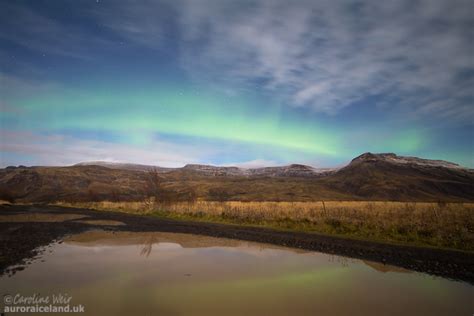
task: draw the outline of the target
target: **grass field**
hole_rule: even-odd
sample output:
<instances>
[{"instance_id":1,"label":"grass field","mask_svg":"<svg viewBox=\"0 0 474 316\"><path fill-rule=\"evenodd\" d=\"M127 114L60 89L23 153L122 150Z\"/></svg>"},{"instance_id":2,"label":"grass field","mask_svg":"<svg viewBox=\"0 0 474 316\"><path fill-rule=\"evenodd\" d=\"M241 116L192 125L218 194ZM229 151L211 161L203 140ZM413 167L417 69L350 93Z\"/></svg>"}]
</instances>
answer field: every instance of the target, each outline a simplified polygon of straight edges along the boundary
<instances>
[{"instance_id":1,"label":"grass field","mask_svg":"<svg viewBox=\"0 0 474 316\"><path fill-rule=\"evenodd\" d=\"M186 219L247 225L256 225L275 228L327 234L377 241L422 246L427 246L456 249L467 251L474 251L474 203L427 203L339 201L311 202L247 202L233 201L221 202L199 201L191 203L175 203L163 205L150 200L142 202L118 202L56 203L63 206L71 206L157 216L179 219Z\"/></svg>"}]
</instances>

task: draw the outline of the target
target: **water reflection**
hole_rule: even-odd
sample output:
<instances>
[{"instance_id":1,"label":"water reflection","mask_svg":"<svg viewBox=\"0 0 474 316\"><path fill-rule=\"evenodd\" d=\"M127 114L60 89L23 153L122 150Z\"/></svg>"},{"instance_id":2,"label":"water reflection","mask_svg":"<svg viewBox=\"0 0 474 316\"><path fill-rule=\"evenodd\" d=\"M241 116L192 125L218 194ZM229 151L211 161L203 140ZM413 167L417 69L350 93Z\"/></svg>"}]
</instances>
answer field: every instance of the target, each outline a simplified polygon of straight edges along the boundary
<instances>
[{"instance_id":1,"label":"water reflection","mask_svg":"<svg viewBox=\"0 0 474 316\"><path fill-rule=\"evenodd\" d=\"M140 246L139 254L148 258L152 251L154 245L162 249L169 247L171 243L180 248L203 248L218 247L241 248L252 248L252 250L261 251L268 249L283 249L297 253L308 253L308 251L300 249L290 248L267 244L230 239L196 235L173 233L149 232L111 232L99 230L94 230L67 238L63 241L67 244L85 246L83 247L117 246L136 245ZM342 265L342 260L351 260L348 258L330 255L335 260L340 260Z\"/></svg>"},{"instance_id":2,"label":"water reflection","mask_svg":"<svg viewBox=\"0 0 474 316\"><path fill-rule=\"evenodd\" d=\"M152 234L151 234L146 238L145 239L143 243L143 246L140 252L140 255L147 257L149 256L152 250L153 244L158 242L156 237Z\"/></svg>"},{"instance_id":3,"label":"water reflection","mask_svg":"<svg viewBox=\"0 0 474 316\"><path fill-rule=\"evenodd\" d=\"M473 287L467 284L437 278L371 262L257 243L184 234L92 231L68 238L61 244L54 244L52 253L43 254L44 263L37 261L26 269L9 278L0 278L0 292L5 293L44 293L65 291L73 297L75 302L86 305L86 315L143 315L327 315L369 315L373 314L396 315L472 315L472 302Z\"/></svg>"}]
</instances>

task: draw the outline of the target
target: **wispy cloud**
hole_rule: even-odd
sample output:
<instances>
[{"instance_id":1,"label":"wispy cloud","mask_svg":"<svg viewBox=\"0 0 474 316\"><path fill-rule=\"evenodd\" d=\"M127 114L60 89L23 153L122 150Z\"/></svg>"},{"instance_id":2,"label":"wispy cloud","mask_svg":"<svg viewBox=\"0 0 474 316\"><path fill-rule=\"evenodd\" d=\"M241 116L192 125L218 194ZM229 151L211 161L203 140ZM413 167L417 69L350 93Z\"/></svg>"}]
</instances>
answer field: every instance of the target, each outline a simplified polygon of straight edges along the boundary
<instances>
[{"instance_id":1,"label":"wispy cloud","mask_svg":"<svg viewBox=\"0 0 474 316\"><path fill-rule=\"evenodd\" d=\"M99 26L103 27L112 32L118 37L129 42L140 44L146 47L157 48L162 47L162 43L163 39L166 35L165 31L166 25L171 23L174 14L173 9L170 5L172 1L152 1L148 0L138 1L133 1L126 0L115 2L112 7L100 6L86 9L82 12L96 19Z\"/></svg>"},{"instance_id":2,"label":"wispy cloud","mask_svg":"<svg viewBox=\"0 0 474 316\"><path fill-rule=\"evenodd\" d=\"M219 79L250 86L254 89L261 87L276 94L290 105L311 108L316 111L334 114L372 96L378 96L386 107L398 107L407 113L428 113L442 116L472 118L474 113L472 105L474 76L472 36L474 27L472 16L472 2L458 0L454 1L359 1L259 1L248 5L219 1L190 1L183 8L182 22L184 37L182 50L184 67L195 76L215 74Z\"/></svg>"}]
</instances>

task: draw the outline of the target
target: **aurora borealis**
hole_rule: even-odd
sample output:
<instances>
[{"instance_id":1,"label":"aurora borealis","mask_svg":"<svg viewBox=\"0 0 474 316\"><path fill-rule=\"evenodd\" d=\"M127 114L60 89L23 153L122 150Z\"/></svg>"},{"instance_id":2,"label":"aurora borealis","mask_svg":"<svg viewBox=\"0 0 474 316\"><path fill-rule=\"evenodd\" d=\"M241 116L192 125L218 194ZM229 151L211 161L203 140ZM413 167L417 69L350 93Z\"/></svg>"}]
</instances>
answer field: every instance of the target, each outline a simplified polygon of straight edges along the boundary
<instances>
[{"instance_id":1,"label":"aurora borealis","mask_svg":"<svg viewBox=\"0 0 474 316\"><path fill-rule=\"evenodd\" d=\"M294 1L109 1L105 0L79 1L3 1L0 12L0 45L1 167L12 165L67 165L85 161L101 160L176 166L192 163L251 166L303 163L315 166L338 166L364 152L387 152L433 159L444 159L474 168L473 142L474 126L473 90L474 85L473 4L469 1Z\"/></svg>"}]
</instances>

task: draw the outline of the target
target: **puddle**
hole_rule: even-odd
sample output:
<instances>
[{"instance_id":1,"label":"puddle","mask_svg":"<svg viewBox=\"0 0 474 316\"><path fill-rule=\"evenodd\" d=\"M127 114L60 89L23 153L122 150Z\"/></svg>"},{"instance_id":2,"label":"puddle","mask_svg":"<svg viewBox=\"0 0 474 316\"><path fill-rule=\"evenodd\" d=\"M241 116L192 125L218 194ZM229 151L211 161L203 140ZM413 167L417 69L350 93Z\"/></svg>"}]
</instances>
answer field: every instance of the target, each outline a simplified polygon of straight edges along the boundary
<instances>
[{"instance_id":1,"label":"puddle","mask_svg":"<svg viewBox=\"0 0 474 316\"><path fill-rule=\"evenodd\" d=\"M0 294L20 293L24 295L66 293L71 296L73 304L83 304L87 315L330 315L473 315L472 298L474 287L468 284L430 276L376 263L313 252L297 250L258 243L184 234L116 232L91 231L65 239L63 243L52 244L52 252L43 253L42 258L11 277L0 277Z\"/></svg>"}]
</instances>

